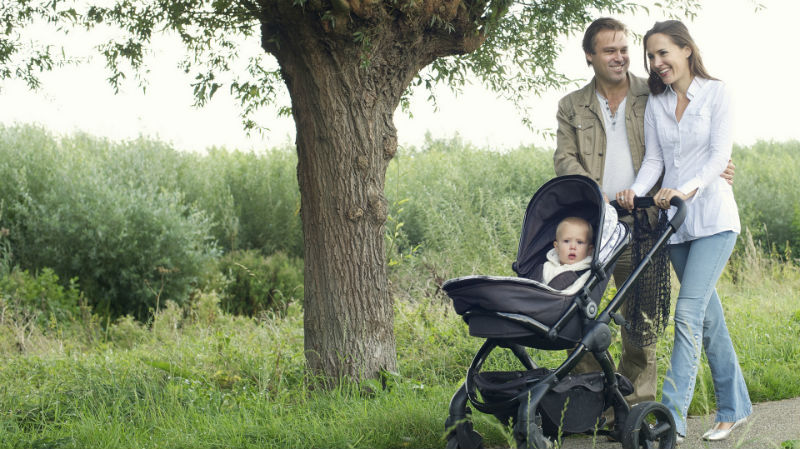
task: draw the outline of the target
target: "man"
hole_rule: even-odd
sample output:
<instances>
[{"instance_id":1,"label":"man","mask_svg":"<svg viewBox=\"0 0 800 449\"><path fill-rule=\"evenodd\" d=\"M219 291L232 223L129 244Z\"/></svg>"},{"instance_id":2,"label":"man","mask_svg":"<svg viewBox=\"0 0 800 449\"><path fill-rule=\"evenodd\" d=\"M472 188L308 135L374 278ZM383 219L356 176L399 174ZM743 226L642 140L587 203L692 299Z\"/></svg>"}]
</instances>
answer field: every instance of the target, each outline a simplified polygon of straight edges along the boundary
<instances>
[{"instance_id":1,"label":"man","mask_svg":"<svg viewBox=\"0 0 800 449\"><path fill-rule=\"evenodd\" d=\"M644 114L649 91L647 81L628 73L629 61L627 30L624 24L612 18L600 18L591 23L584 34L582 45L588 65L592 67L595 75L588 85L561 98L558 108L557 148L554 155L555 172L559 176L571 174L585 175L598 183L607 199L613 199L616 193L631 187L644 157ZM622 351L617 371L629 378L633 383L636 392L626 398L632 403L655 400L657 384L656 343L641 348L633 343L623 327L622 332ZM619 286L628 278L632 270L630 250L626 250L620 258L614 270L615 283ZM596 371L601 369L593 358L585 356L576 371ZM734 165L730 164L721 176L732 183ZM632 220L629 216L622 219L632 226ZM624 304L621 313L628 319ZM649 194L657 191L658 185Z\"/></svg>"}]
</instances>

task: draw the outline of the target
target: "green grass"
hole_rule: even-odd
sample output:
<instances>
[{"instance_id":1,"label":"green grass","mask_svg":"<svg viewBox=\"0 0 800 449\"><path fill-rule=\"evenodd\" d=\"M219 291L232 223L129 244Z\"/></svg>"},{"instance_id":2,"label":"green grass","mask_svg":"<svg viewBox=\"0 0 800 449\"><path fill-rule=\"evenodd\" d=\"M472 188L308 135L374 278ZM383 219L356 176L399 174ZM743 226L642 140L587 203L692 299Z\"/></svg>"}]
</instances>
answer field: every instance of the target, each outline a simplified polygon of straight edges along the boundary
<instances>
[{"instance_id":1,"label":"green grass","mask_svg":"<svg viewBox=\"0 0 800 449\"><path fill-rule=\"evenodd\" d=\"M413 301L396 301L396 327L399 373L386 377L384 390L376 380L357 384L344 383L335 390L318 389L304 371L301 309L293 304L283 318L246 319L221 313L216 295L202 295L190 306L182 308L170 303L147 327L125 318L104 329L91 319L75 330L54 324L48 329L29 329L23 343L2 346L4 362L0 368L0 447L199 448L243 447L348 448L442 447L447 407L481 341L468 336L466 327L440 293ZM735 274L738 264L732 264L719 286L732 336L754 402L800 396L800 355L794 344L800 335L800 275L796 266L760 257L757 268ZM507 432L492 417L475 413L476 427L492 445L507 445ZM707 413L714 409L710 378L704 366L690 413ZM19 343L21 323L4 316L4 338ZM532 351L535 358L545 366L562 362L564 353ZM669 328L659 344L661 376L665 370L671 341ZM496 370L514 366L508 355L499 355L488 362Z\"/></svg>"}]
</instances>

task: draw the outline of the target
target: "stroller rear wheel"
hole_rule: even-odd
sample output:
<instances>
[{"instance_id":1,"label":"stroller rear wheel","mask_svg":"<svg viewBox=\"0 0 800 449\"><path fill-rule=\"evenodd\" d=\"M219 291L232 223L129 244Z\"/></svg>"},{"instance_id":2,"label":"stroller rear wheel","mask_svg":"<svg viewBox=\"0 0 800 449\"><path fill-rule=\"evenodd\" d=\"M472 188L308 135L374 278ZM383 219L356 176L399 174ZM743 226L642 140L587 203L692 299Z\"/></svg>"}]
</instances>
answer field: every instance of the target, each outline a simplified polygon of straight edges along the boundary
<instances>
[{"instance_id":1,"label":"stroller rear wheel","mask_svg":"<svg viewBox=\"0 0 800 449\"><path fill-rule=\"evenodd\" d=\"M449 435L447 440L446 449L483 449L482 436L473 429L472 422L464 420L466 421L458 423L453 431Z\"/></svg>"},{"instance_id":2,"label":"stroller rear wheel","mask_svg":"<svg viewBox=\"0 0 800 449\"><path fill-rule=\"evenodd\" d=\"M674 419L668 408L661 403L649 401L637 404L631 408L630 412L625 422L622 437L622 443L623 449L637 449L644 448L673 449L676 445L676 428Z\"/></svg>"},{"instance_id":3,"label":"stroller rear wheel","mask_svg":"<svg viewBox=\"0 0 800 449\"><path fill-rule=\"evenodd\" d=\"M551 441L544 435L540 424L542 420L538 418L534 421L530 421L524 424L519 421L515 426L514 435L516 442L516 447L520 449L548 449L552 447Z\"/></svg>"}]
</instances>

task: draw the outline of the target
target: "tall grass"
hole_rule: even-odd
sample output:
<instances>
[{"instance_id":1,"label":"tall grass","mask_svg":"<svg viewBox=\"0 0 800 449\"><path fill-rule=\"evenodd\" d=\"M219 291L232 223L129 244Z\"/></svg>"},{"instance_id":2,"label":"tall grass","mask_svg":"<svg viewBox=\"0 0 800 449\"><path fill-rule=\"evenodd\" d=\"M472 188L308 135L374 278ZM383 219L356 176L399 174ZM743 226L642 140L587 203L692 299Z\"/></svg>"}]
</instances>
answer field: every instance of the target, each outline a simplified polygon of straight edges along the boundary
<instances>
[{"instance_id":1,"label":"tall grass","mask_svg":"<svg viewBox=\"0 0 800 449\"><path fill-rule=\"evenodd\" d=\"M456 391L481 340L468 335L466 326L440 294L414 301L396 301L396 329L399 373L388 373L382 381L347 384L331 391L316 389L303 368L302 311L297 304L290 305L285 317L239 318L221 312L215 294L204 294L188 305L167 304L147 326L125 317L105 328L88 317L80 326L37 329L21 351L15 346L1 346L5 363L0 366L0 447L244 447L349 448L441 447L450 396ZM800 396L800 358L795 343L800 335L800 308L796 291L800 291L800 274L796 266L762 258L757 260L764 277L744 280L750 269L733 282L735 266L730 266L719 286L730 330L754 402ZM690 413L707 413L715 407L707 367L703 369ZM506 444L507 432L491 417L475 413L476 426L492 446ZM531 351L534 358L547 367L564 360L562 351ZM662 379L671 342L669 328L658 349ZM15 339L17 322L7 315L0 324L5 339ZM491 369L515 368L509 356L500 354L488 362Z\"/></svg>"},{"instance_id":2,"label":"tall grass","mask_svg":"<svg viewBox=\"0 0 800 449\"><path fill-rule=\"evenodd\" d=\"M776 246L778 253L785 253L788 243L790 247L800 247L800 184L794 181L800 168L800 142L796 141L780 142L760 141L749 147L735 146L732 158L737 168L733 187L744 229L749 228L755 240L768 249Z\"/></svg>"}]
</instances>

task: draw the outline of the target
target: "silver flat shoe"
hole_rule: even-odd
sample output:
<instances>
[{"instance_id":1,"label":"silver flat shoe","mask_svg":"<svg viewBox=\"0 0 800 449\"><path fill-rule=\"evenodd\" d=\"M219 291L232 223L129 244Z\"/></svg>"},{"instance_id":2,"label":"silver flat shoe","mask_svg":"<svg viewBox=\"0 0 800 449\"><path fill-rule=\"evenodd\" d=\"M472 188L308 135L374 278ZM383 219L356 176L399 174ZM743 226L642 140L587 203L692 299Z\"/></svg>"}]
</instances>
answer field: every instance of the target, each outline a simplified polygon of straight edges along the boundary
<instances>
[{"instance_id":1,"label":"silver flat shoe","mask_svg":"<svg viewBox=\"0 0 800 449\"><path fill-rule=\"evenodd\" d=\"M726 429L716 429L716 424L703 435L701 439L708 441L719 441L727 439L730 435L733 430L746 422L747 418L743 418L736 421L730 428Z\"/></svg>"},{"instance_id":2,"label":"silver flat shoe","mask_svg":"<svg viewBox=\"0 0 800 449\"><path fill-rule=\"evenodd\" d=\"M677 434L676 437L676 445L679 445L683 443L685 438L686 437L679 435L681 434Z\"/></svg>"}]
</instances>

